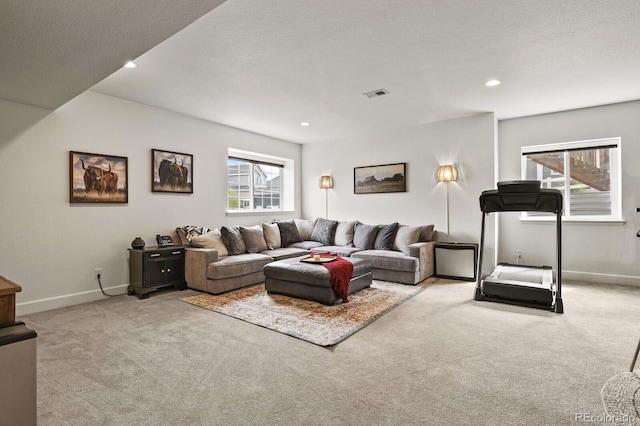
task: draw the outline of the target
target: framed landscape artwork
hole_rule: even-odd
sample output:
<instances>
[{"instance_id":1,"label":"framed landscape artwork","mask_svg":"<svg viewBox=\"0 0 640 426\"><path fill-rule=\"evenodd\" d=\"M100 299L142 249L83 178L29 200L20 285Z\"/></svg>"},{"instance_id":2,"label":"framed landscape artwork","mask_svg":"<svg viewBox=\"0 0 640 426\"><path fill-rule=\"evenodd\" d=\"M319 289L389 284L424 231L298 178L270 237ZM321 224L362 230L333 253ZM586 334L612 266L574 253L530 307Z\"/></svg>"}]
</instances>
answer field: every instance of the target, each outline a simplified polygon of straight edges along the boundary
<instances>
[{"instance_id":1,"label":"framed landscape artwork","mask_svg":"<svg viewBox=\"0 0 640 426\"><path fill-rule=\"evenodd\" d=\"M128 203L128 161L126 157L70 151L70 203Z\"/></svg>"},{"instance_id":2,"label":"framed landscape artwork","mask_svg":"<svg viewBox=\"0 0 640 426\"><path fill-rule=\"evenodd\" d=\"M187 193L193 193L193 155L152 149L152 192Z\"/></svg>"},{"instance_id":3,"label":"framed landscape artwork","mask_svg":"<svg viewBox=\"0 0 640 426\"><path fill-rule=\"evenodd\" d=\"M358 167L354 168L354 194L378 193L401 192L406 192L406 163L397 163L395 164L380 165L374 166Z\"/></svg>"}]
</instances>

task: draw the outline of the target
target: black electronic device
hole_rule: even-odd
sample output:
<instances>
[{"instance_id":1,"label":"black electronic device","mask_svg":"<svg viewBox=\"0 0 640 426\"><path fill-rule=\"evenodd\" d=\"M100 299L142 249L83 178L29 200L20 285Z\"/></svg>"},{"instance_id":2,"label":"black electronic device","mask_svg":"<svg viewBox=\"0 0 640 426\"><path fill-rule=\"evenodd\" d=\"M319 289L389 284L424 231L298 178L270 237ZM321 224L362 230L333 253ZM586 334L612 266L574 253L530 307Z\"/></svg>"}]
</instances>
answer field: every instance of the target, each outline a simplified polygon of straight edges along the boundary
<instances>
[{"instance_id":1,"label":"black electronic device","mask_svg":"<svg viewBox=\"0 0 640 426\"><path fill-rule=\"evenodd\" d=\"M156 236L157 243L159 247L165 247L174 246L175 244L171 237L169 236L162 236L158 234Z\"/></svg>"}]
</instances>

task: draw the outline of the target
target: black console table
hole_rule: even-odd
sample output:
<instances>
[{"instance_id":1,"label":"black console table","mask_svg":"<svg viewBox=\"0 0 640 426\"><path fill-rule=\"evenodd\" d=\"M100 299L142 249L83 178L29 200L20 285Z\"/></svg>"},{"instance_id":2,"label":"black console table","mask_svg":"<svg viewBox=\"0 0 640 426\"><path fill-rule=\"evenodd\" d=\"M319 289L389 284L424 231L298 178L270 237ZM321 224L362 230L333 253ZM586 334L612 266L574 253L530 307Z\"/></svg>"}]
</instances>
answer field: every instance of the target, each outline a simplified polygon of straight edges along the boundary
<instances>
[{"instance_id":1,"label":"black console table","mask_svg":"<svg viewBox=\"0 0 640 426\"><path fill-rule=\"evenodd\" d=\"M129 278L128 295L137 295L139 299L149 298L149 293L163 287L172 286L180 290L185 290L187 287L184 276L185 248L181 246L176 247L146 247L142 249L129 249Z\"/></svg>"}]
</instances>

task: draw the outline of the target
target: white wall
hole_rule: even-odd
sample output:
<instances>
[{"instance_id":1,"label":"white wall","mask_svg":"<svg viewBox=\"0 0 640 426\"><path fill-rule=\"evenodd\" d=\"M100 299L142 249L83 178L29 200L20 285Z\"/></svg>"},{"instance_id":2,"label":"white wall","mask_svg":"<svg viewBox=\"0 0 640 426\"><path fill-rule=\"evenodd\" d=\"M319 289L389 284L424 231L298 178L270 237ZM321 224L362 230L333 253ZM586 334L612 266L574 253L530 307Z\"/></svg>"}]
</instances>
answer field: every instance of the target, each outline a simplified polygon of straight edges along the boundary
<instances>
[{"instance_id":1,"label":"white wall","mask_svg":"<svg viewBox=\"0 0 640 426\"><path fill-rule=\"evenodd\" d=\"M88 91L48 115L44 110L4 102L0 104L3 119L14 126L0 134L0 198L2 205L0 228L0 274L22 286L23 290L17 297L17 313L22 314L102 298L93 270L101 267L104 287L125 286L128 282L128 248L134 237L140 236L150 245L155 245L155 233L168 233L177 226L189 224L212 227L227 225L249 225L273 219L273 214L266 216L225 216L227 149L231 147L294 159L296 172L295 208L300 212L300 145L274 139ZM69 154L70 150L129 157L129 203L122 205L69 204ZM152 148L194 154L194 194L151 193L151 152ZM283 219L294 217L296 212L277 216ZM110 292L121 292L127 288L118 287Z\"/></svg>"},{"instance_id":2,"label":"white wall","mask_svg":"<svg viewBox=\"0 0 640 426\"><path fill-rule=\"evenodd\" d=\"M622 213L625 225L563 223L563 268L564 278L603 282L640 285L640 263L638 259L640 239L635 236L640 226L640 213L635 213L635 208L640 206L640 168L638 162L640 154L640 101L499 121L500 158L499 165L501 180L520 179L520 148L523 146L621 136L622 170ZM536 265L554 265L555 228L553 224L521 223L518 215L500 216L499 258L514 261L515 250L522 249L524 263Z\"/></svg>"},{"instance_id":3,"label":"white wall","mask_svg":"<svg viewBox=\"0 0 640 426\"><path fill-rule=\"evenodd\" d=\"M493 114L483 114L474 116L415 126L382 133L361 134L350 138L303 145L302 150L303 172L303 216L309 218L325 216L325 193L317 184L321 175L327 173L333 175L334 189L328 190L329 218L336 220L359 220L364 223L379 224L396 221L406 224L433 224L441 234L441 241L479 242L481 215L478 198L482 190L494 188L494 143L495 123ZM353 194L354 167L377 165L407 162L407 193L368 194ZM460 174L458 181L450 184L450 237L444 235L446 216L446 184L436 182L435 177L438 165L454 162ZM486 256L493 261L493 226L489 224Z\"/></svg>"}]
</instances>

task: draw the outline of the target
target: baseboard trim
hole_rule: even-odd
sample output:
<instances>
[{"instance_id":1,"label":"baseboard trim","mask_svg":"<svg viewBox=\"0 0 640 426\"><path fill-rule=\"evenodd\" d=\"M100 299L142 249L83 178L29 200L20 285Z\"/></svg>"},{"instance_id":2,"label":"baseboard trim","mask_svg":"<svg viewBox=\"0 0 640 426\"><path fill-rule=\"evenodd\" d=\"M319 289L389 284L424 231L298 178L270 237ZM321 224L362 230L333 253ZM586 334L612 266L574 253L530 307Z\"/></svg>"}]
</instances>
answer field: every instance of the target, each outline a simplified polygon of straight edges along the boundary
<instances>
[{"instance_id":1,"label":"baseboard trim","mask_svg":"<svg viewBox=\"0 0 640 426\"><path fill-rule=\"evenodd\" d=\"M573 271L564 271L563 269L562 276L563 280L582 281L609 284L636 286L640 287L640 277L636 276L619 275L596 273Z\"/></svg>"},{"instance_id":2,"label":"baseboard trim","mask_svg":"<svg viewBox=\"0 0 640 426\"><path fill-rule=\"evenodd\" d=\"M16 303L16 316L25 315L84 303L100 300L108 297L103 294L100 289L58 296L20 303ZM126 294L127 290L128 284L109 287L103 289L109 294Z\"/></svg>"}]
</instances>

